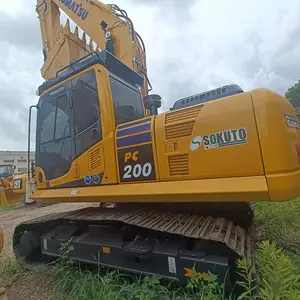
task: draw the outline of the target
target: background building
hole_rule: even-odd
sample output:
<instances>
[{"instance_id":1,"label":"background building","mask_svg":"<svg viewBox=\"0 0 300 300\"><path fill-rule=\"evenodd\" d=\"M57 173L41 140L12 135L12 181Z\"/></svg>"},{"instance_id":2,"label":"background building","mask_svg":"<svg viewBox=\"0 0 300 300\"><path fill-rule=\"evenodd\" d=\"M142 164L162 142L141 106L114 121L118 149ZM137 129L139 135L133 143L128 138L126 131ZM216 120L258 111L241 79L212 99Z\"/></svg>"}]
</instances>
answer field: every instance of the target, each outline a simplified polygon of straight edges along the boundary
<instances>
[{"instance_id":1,"label":"background building","mask_svg":"<svg viewBox=\"0 0 300 300\"><path fill-rule=\"evenodd\" d=\"M27 172L28 165L28 161L27 156L28 158L28 152L26 151L0 151L0 164L3 163L10 163L14 165L16 167L15 172L20 173ZM31 151L30 156L30 161L34 161L35 159L35 153Z\"/></svg>"}]
</instances>

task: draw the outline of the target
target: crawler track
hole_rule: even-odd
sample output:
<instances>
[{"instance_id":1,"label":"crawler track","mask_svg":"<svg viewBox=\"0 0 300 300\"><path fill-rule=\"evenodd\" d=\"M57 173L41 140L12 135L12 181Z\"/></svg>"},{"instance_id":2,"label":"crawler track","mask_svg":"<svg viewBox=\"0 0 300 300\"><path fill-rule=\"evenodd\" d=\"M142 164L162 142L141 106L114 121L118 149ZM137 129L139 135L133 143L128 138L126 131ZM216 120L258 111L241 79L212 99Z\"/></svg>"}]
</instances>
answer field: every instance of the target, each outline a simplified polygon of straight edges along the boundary
<instances>
[{"instance_id":1,"label":"crawler track","mask_svg":"<svg viewBox=\"0 0 300 300\"><path fill-rule=\"evenodd\" d=\"M92 224L106 223L112 223L116 222L131 225L156 231L198 239L214 241L225 245L240 256L251 260L253 250L253 246L250 237L247 233L246 230L223 218L217 218L201 216L197 214L189 213L167 212L146 209L126 210L122 208L96 208L91 207L75 211L53 214L25 222L17 226L14 235L14 250L17 258L20 250L20 238L23 232L28 230L37 228L43 224L57 224L68 221L81 222Z\"/></svg>"}]
</instances>

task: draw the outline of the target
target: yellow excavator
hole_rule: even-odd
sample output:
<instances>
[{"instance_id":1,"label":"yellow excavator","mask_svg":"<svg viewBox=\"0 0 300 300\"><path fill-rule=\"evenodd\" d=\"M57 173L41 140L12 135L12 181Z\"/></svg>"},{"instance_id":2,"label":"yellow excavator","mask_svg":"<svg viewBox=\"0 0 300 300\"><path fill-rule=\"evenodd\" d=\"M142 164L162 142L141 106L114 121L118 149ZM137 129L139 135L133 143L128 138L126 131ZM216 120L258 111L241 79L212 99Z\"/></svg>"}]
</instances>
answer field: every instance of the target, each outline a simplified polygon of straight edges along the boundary
<instances>
[{"instance_id":1,"label":"yellow excavator","mask_svg":"<svg viewBox=\"0 0 300 300\"><path fill-rule=\"evenodd\" d=\"M19 183L20 185L21 183L21 179L22 175L16 175L14 174L15 166L12 164L0 164L0 206L4 206L9 205L20 203L21 200L22 202L22 197L24 197L26 192L23 190L21 184L19 190L17 187Z\"/></svg>"},{"instance_id":2,"label":"yellow excavator","mask_svg":"<svg viewBox=\"0 0 300 300\"><path fill-rule=\"evenodd\" d=\"M15 168L14 164L0 164L0 206L14 205L18 204L27 205L35 203L35 201L31 200L30 197L34 188L34 183L33 178L30 177L30 183L28 192L26 193L27 174L19 174L14 172Z\"/></svg>"},{"instance_id":3,"label":"yellow excavator","mask_svg":"<svg viewBox=\"0 0 300 300\"><path fill-rule=\"evenodd\" d=\"M184 282L187 277L209 271L218 275L222 282L229 268L227 279L233 283L236 257L252 258L253 244L247 230L251 225L253 217L252 201L288 201L300 195L300 125L293 108L285 98L267 89L256 89L246 93L237 85L229 85L174 101L174 107L169 111L158 115L161 100L160 96L149 94L145 46L126 11L115 5L105 5L93 0L38 0L37 11L40 19L45 61L41 71L46 80L38 89L39 103L29 109L37 108L35 187L32 198L46 202L96 202L102 205L42 217L20 224L14 231L14 250L16 257L24 259L28 264L59 257L62 243L70 241L73 247L72 257L77 261L111 267L139 274L155 274L164 278ZM63 28L60 24L60 9L85 32L80 39L77 26L72 33L69 20ZM88 46L86 34L92 39Z\"/></svg>"}]
</instances>

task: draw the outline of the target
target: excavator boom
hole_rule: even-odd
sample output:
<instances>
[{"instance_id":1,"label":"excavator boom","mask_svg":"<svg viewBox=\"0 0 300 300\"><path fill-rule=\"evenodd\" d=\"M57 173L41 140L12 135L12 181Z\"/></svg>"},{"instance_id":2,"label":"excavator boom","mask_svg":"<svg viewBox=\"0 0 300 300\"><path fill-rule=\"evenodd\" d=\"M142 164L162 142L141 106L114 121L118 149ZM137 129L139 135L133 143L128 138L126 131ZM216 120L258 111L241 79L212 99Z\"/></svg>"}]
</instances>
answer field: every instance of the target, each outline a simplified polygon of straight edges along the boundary
<instances>
[{"instance_id":1,"label":"excavator boom","mask_svg":"<svg viewBox=\"0 0 300 300\"><path fill-rule=\"evenodd\" d=\"M89 53L101 49L106 49L121 61L133 70L142 76L146 76L147 71L146 66L145 48L143 42L140 37L135 31L133 24L126 12L115 5L105 5L97 1L79 0L75 1L69 0L38 0L36 9L39 15L43 46L43 50L45 61L41 71L44 78L49 79L55 76L58 70L83 57ZM73 33L71 32L69 18L64 27L60 25L60 9L77 25ZM147 94L147 84L145 84L142 92L145 97ZM79 30L77 26L83 31L82 38L79 38ZM87 45L87 35L91 39Z\"/></svg>"}]
</instances>

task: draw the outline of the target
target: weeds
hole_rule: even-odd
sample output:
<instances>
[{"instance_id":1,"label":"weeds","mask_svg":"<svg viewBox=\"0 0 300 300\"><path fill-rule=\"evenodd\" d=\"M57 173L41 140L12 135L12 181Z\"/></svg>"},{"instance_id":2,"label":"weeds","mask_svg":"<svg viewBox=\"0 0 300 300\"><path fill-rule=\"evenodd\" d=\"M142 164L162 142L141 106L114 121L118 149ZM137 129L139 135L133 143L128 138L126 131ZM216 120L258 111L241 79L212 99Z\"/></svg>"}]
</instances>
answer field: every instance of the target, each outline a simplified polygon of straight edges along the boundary
<instances>
[{"instance_id":1,"label":"weeds","mask_svg":"<svg viewBox=\"0 0 300 300\"><path fill-rule=\"evenodd\" d=\"M238 296L233 295L226 297L224 291L224 284L220 285L216 277L212 275L212 280L205 279L197 276L190 278L185 288L179 288L172 284L162 283L159 277L140 277L122 276L116 271L105 271L99 267L98 272L93 272L76 267L70 256L74 248L67 242L61 249L61 259L56 263L57 270L53 289L57 300L79 300L83 299L92 300L100 299L111 300L205 300L300 300L300 198L288 203L259 203L255 204L256 224L256 233L259 243L254 259L256 267L256 276L254 276L252 268L246 260L241 258L238 262L237 271L240 277L236 287L243 289ZM5 257L0 257L0 285L4 282L4 286L9 286L24 274L24 270L13 260ZM263 242L267 239L271 242Z\"/></svg>"},{"instance_id":2,"label":"weeds","mask_svg":"<svg viewBox=\"0 0 300 300\"><path fill-rule=\"evenodd\" d=\"M105 275L101 276L100 268L97 273L78 268L74 268L74 262L69 258L73 248L68 244L64 244L61 249L61 257L57 265L56 282L54 288L54 292L57 296L58 300L71 300L87 299L91 300L95 299L120 300L124 299L129 300L188 300L225 300L223 287L218 284L216 275L212 280L208 280L198 277L193 277L185 288L176 288L171 284L162 284L159 278L154 276L140 277L126 276L122 276L115 271L108 271Z\"/></svg>"},{"instance_id":3,"label":"weeds","mask_svg":"<svg viewBox=\"0 0 300 300\"><path fill-rule=\"evenodd\" d=\"M18 206L16 205L10 205L6 206L0 206L0 212L6 212L14 210L18 208Z\"/></svg>"},{"instance_id":4,"label":"weeds","mask_svg":"<svg viewBox=\"0 0 300 300\"><path fill-rule=\"evenodd\" d=\"M20 264L17 263L16 260L5 256L0 256L0 286L7 286L7 287L11 285L16 281L23 275L24 275L25 271Z\"/></svg>"},{"instance_id":5,"label":"weeds","mask_svg":"<svg viewBox=\"0 0 300 300\"><path fill-rule=\"evenodd\" d=\"M266 202L255 203L254 211L255 211L255 230L254 234L258 242L262 242L268 240L271 242L275 242L277 246L284 249L286 253L293 257L299 255L300 251L300 198L295 199L295 200L287 202L265 203Z\"/></svg>"},{"instance_id":6,"label":"weeds","mask_svg":"<svg viewBox=\"0 0 300 300\"><path fill-rule=\"evenodd\" d=\"M283 250L276 247L275 244L264 242L259 246L255 257L258 279L253 275L253 269L245 259L238 260L238 273L241 279L236 284L244 291L238 296L225 297L224 288L224 284L220 285L216 276L209 274L212 279L210 280L197 276L191 277L185 288L174 288L174 285L170 285L162 284L159 278L155 277L141 277L137 279L132 277L123 277L115 271L109 271L101 277L99 269L97 273L83 270L74 267L73 263L69 256L73 250L67 245L62 246L64 253L58 265L56 281L54 291L58 300L100 299L115 300L119 299L134 300L222 300L300 300L300 274L297 269L297 266L290 257L286 256Z\"/></svg>"},{"instance_id":7,"label":"weeds","mask_svg":"<svg viewBox=\"0 0 300 300\"><path fill-rule=\"evenodd\" d=\"M239 260L238 265L239 272L243 279L237 283L244 288L244 293L237 300L296 300L300 300L300 274L296 265L291 258L284 254L283 249L276 248L275 243L271 244L268 242L263 242L258 248L255 259L257 267L258 279L253 278L252 270L249 265L249 264L245 259Z\"/></svg>"}]
</instances>

